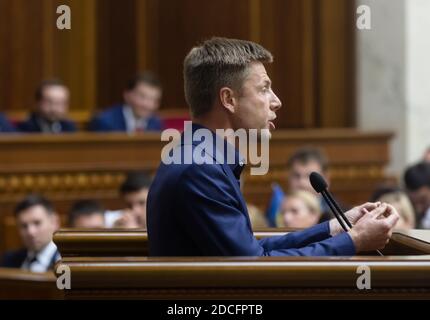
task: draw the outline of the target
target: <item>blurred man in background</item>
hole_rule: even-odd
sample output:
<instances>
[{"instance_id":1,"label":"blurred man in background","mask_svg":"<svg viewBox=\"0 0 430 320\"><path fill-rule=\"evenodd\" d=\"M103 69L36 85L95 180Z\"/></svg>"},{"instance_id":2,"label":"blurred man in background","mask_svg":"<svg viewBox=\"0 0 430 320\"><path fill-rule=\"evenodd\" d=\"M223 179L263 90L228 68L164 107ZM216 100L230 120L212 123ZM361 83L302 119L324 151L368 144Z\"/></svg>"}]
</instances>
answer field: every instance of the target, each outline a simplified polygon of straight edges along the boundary
<instances>
[{"instance_id":1,"label":"blurred man in background","mask_svg":"<svg viewBox=\"0 0 430 320\"><path fill-rule=\"evenodd\" d=\"M161 83L155 75L149 72L145 72L130 80L123 94L124 103L120 105L114 106L96 116L90 123L89 128L92 131L111 131L126 132L130 133L146 131L158 131L162 130L162 125L161 121L155 114L160 105L162 93Z\"/></svg>"},{"instance_id":2,"label":"blurred man in background","mask_svg":"<svg viewBox=\"0 0 430 320\"><path fill-rule=\"evenodd\" d=\"M423 159L424 162L430 163L430 147L428 148L427 148L424 154Z\"/></svg>"},{"instance_id":3,"label":"blurred man in background","mask_svg":"<svg viewBox=\"0 0 430 320\"><path fill-rule=\"evenodd\" d=\"M422 162L411 166L405 171L404 176L404 182L411 200L415 209L416 215L417 226L420 228L430 229L430 163Z\"/></svg>"},{"instance_id":4,"label":"blurred man in background","mask_svg":"<svg viewBox=\"0 0 430 320\"><path fill-rule=\"evenodd\" d=\"M146 205L149 188L151 184L151 178L149 174L145 172L130 172L127 176L120 188L120 195L126 205L126 209L119 211L109 211L105 213L105 223L106 227L131 228L142 228L146 229Z\"/></svg>"},{"instance_id":5,"label":"blurred man in background","mask_svg":"<svg viewBox=\"0 0 430 320\"><path fill-rule=\"evenodd\" d=\"M104 210L100 204L96 201L92 200L81 200L74 203L69 213L68 220L68 225L73 228L105 228Z\"/></svg>"},{"instance_id":6,"label":"blurred man in background","mask_svg":"<svg viewBox=\"0 0 430 320\"><path fill-rule=\"evenodd\" d=\"M328 173L328 160L325 154L319 149L311 146L307 146L298 149L287 161L288 181L288 187L290 192L294 192L302 190L307 191L317 196L320 204L321 217L320 222L329 220L333 217L329 207L323 199L313 188L310 183L309 177L312 172L318 172L330 185L330 177Z\"/></svg>"},{"instance_id":7,"label":"blurred man in background","mask_svg":"<svg viewBox=\"0 0 430 320\"><path fill-rule=\"evenodd\" d=\"M69 90L60 80L48 80L41 83L37 89L35 94L36 104L36 108L29 116L27 120L18 124L18 129L23 132L42 133L58 133L75 132L76 128L75 124L67 118L69 107Z\"/></svg>"},{"instance_id":8,"label":"blurred man in background","mask_svg":"<svg viewBox=\"0 0 430 320\"><path fill-rule=\"evenodd\" d=\"M55 262L59 260L60 256L56 246L52 240L53 234L59 227L59 220L50 201L38 195L30 195L17 204L15 211L15 215L20 236L25 247L23 249L6 253L0 262L0 266L11 268L19 268L35 272L45 272L53 269Z\"/></svg>"}]
</instances>

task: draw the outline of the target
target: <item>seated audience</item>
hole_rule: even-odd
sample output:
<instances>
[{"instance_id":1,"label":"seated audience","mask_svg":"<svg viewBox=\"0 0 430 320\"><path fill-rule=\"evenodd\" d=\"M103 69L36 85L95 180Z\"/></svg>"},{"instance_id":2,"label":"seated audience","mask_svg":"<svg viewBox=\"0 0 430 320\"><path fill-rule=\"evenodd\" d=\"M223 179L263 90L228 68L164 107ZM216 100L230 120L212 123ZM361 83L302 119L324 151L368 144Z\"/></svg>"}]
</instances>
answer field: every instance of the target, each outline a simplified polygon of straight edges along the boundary
<instances>
[{"instance_id":1,"label":"seated audience","mask_svg":"<svg viewBox=\"0 0 430 320\"><path fill-rule=\"evenodd\" d=\"M5 116L0 113L0 133L6 133L15 132L16 130L14 126L9 122Z\"/></svg>"},{"instance_id":2,"label":"seated audience","mask_svg":"<svg viewBox=\"0 0 430 320\"><path fill-rule=\"evenodd\" d=\"M320 206L320 210L322 213L320 222L328 220L332 218L332 213L322 197L315 192L309 181L309 177L312 172L316 172L323 176L329 185L330 183L330 178L328 172L328 161L324 153L319 149L311 146L307 146L299 149L291 156L287 162L288 178L288 184L289 192L293 192L303 190L311 193L317 195Z\"/></svg>"},{"instance_id":3,"label":"seated audience","mask_svg":"<svg viewBox=\"0 0 430 320\"><path fill-rule=\"evenodd\" d=\"M160 131L162 128L162 122L155 114L160 105L162 93L161 84L156 76L148 72L137 76L130 80L123 94L124 104L114 106L96 116L90 123L89 128L92 131L115 131L131 133L145 131Z\"/></svg>"},{"instance_id":4,"label":"seated audience","mask_svg":"<svg viewBox=\"0 0 430 320\"><path fill-rule=\"evenodd\" d=\"M96 201L92 200L82 200L74 203L69 213L68 220L68 225L73 228L105 228L104 210L100 204Z\"/></svg>"},{"instance_id":5,"label":"seated audience","mask_svg":"<svg viewBox=\"0 0 430 320\"><path fill-rule=\"evenodd\" d=\"M280 214L278 217L278 226L291 228L304 229L318 224L321 216L320 205L318 198L312 193L303 190L299 190L287 194L283 201Z\"/></svg>"},{"instance_id":6,"label":"seated audience","mask_svg":"<svg viewBox=\"0 0 430 320\"><path fill-rule=\"evenodd\" d=\"M29 116L27 120L18 124L18 129L23 132L40 133L56 133L75 132L76 128L75 124L67 118L69 106L69 90L60 80L49 80L41 83L39 87L37 88L35 96L36 102L36 108Z\"/></svg>"},{"instance_id":7,"label":"seated audience","mask_svg":"<svg viewBox=\"0 0 430 320\"><path fill-rule=\"evenodd\" d=\"M19 268L35 272L45 272L53 269L55 262L59 260L60 256L56 246L52 240L53 234L59 227L59 220L50 201L41 196L35 195L30 195L16 205L15 214L18 230L25 247L23 249L6 253L1 259L0 266L12 268Z\"/></svg>"},{"instance_id":8,"label":"seated audience","mask_svg":"<svg viewBox=\"0 0 430 320\"><path fill-rule=\"evenodd\" d=\"M149 189L151 182L151 177L145 172L130 172L127 176L120 188L120 194L126 205L126 209L119 211L109 211L105 213L105 223L106 227L131 228L142 228L146 229L146 203Z\"/></svg>"},{"instance_id":9,"label":"seated audience","mask_svg":"<svg viewBox=\"0 0 430 320\"><path fill-rule=\"evenodd\" d=\"M402 229L406 230L415 228L415 213L411 202L409 198L406 193L399 188L393 187L382 187L377 189L371 198L371 202L384 202L392 205L396 208L398 212L400 217L395 227L397 229Z\"/></svg>"},{"instance_id":10,"label":"seated audience","mask_svg":"<svg viewBox=\"0 0 430 320\"><path fill-rule=\"evenodd\" d=\"M415 209L416 217L417 227L421 228L430 229L430 163L422 162L411 166L405 171L404 176L404 182L409 196Z\"/></svg>"}]
</instances>

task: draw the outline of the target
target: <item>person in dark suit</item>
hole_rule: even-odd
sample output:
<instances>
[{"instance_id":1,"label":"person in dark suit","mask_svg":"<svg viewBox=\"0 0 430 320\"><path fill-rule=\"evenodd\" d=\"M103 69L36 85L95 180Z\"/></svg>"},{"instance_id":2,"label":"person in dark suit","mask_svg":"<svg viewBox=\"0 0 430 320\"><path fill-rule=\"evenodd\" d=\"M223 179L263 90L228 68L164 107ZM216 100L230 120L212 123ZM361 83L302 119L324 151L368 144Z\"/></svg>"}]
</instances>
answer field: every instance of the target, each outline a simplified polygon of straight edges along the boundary
<instances>
[{"instance_id":1,"label":"person in dark suit","mask_svg":"<svg viewBox=\"0 0 430 320\"><path fill-rule=\"evenodd\" d=\"M162 122L159 117L154 114L159 109L162 93L161 84L156 76L149 72L144 72L130 80L123 94L125 104L116 105L97 115L93 118L89 125L89 130L103 132L127 132L129 133L147 131L158 131L162 130Z\"/></svg>"},{"instance_id":2,"label":"person in dark suit","mask_svg":"<svg viewBox=\"0 0 430 320\"><path fill-rule=\"evenodd\" d=\"M16 132L16 130L14 126L7 120L5 116L0 113L0 133L7 133Z\"/></svg>"},{"instance_id":3,"label":"person in dark suit","mask_svg":"<svg viewBox=\"0 0 430 320\"><path fill-rule=\"evenodd\" d=\"M416 216L416 221L418 228L430 229L430 163L424 162L419 162L408 167L405 171L403 177L407 192L414 207Z\"/></svg>"},{"instance_id":4,"label":"person in dark suit","mask_svg":"<svg viewBox=\"0 0 430 320\"><path fill-rule=\"evenodd\" d=\"M313 256L342 255L350 256L360 251L374 250L384 247L391 235L392 229L398 218L397 210L386 204L368 203L350 210L346 214L355 226L347 232L343 232L336 220L331 220L301 231L258 240L254 237L245 201L240 189L240 177L245 162L234 143L234 131L241 129L257 129L262 140L270 137L270 131L275 128L273 122L281 104L271 87L271 82L263 65L273 60L271 53L259 45L248 41L220 38L213 38L192 49L185 59L184 66L185 95L192 114L192 124L186 127L178 144L170 150L162 153L162 160L150 189L147 202L147 226L150 256L278 256L301 255ZM219 134L218 129L230 129L230 133Z\"/></svg>"},{"instance_id":5,"label":"person in dark suit","mask_svg":"<svg viewBox=\"0 0 430 320\"><path fill-rule=\"evenodd\" d=\"M15 211L16 220L20 235L25 247L19 250L15 251L6 252L0 261L0 266L8 268L19 268L35 272L45 272L53 269L55 262L59 260L60 256L56 246L52 240L53 234L59 225L57 216L50 201L38 195L30 195L17 204Z\"/></svg>"},{"instance_id":6,"label":"person in dark suit","mask_svg":"<svg viewBox=\"0 0 430 320\"><path fill-rule=\"evenodd\" d=\"M41 83L37 89L35 94L36 102L36 107L35 111L31 112L28 119L18 124L18 129L23 132L32 133L68 133L76 131L76 125L71 121L67 119L67 114L69 107L69 90L60 80L48 80Z\"/></svg>"}]
</instances>

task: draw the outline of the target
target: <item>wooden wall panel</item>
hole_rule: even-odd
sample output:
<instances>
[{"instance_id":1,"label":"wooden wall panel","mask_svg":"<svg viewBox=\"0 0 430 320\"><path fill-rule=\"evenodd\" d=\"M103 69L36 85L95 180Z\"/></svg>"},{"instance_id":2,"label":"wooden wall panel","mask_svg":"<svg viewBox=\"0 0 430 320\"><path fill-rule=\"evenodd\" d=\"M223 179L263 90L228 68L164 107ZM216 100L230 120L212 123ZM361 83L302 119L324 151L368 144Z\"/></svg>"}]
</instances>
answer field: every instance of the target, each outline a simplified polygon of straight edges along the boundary
<instances>
[{"instance_id":1,"label":"wooden wall panel","mask_svg":"<svg viewBox=\"0 0 430 320\"><path fill-rule=\"evenodd\" d=\"M324 4L322 1L317 1L317 19L316 26L318 30L317 49L318 55L317 76L318 90L316 93L317 98L318 122L318 127L330 127L353 126L355 121L355 116L354 93L353 86L355 74L354 73L354 32L355 24L350 22L355 22L354 13L353 1L335 0L331 0Z\"/></svg>"},{"instance_id":2,"label":"wooden wall panel","mask_svg":"<svg viewBox=\"0 0 430 320\"><path fill-rule=\"evenodd\" d=\"M44 70L47 62L44 58L43 34L44 28L43 23L44 13L41 0L32 1L20 0L0 0L0 93L0 109L14 111L20 109L32 107L33 103L33 95L34 87L45 74Z\"/></svg>"},{"instance_id":3,"label":"wooden wall panel","mask_svg":"<svg viewBox=\"0 0 430 320\"><path fill-rule=\"evenodd\" d=\"M164 85L164 97L161 108L187 112L183 91L182 66L184 57L191 47L202 40L215 36L232 37L253 40L261 43L274 53L275 63L268 68L274 83L274 88L285 106L279 111L278 128L350 127L354 125L354 77L353 48L354 2L339 0L219 0L215 1L181 0L0 0L0 43L2 47L0 54L0 106L12 116L23 115L33 104L33 93L36 86L43 78L55 76L62 78L72 90L71 105L72 117L78 120L86 120L95 109L101 109L121 100L124 86L128 78L136 72L148 69L159 73ZM56 30L56 7L60 4L70 5L72 12L72 30Z\"/></svg>"}]
</instances>

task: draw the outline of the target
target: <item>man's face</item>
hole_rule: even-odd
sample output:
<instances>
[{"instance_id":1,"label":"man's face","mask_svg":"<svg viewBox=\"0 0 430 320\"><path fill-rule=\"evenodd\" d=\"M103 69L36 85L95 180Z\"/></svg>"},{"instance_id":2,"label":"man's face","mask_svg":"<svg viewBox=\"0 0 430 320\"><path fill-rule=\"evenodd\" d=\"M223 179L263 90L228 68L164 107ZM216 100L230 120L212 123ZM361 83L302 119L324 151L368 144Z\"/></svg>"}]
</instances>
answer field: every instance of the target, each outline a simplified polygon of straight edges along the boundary
<instances>
[{"instance_id":1,"label":"man's face","mask_svg":"<svg viewBox=\"0 0 430 320\"><path fill-rule=\"evenodd\" d=\"M430 188L426 186L424 186L419 189L415 191L411 191L409 192L409 196L418 215L421 217L430 206Z\"/></svg>"},{"instance_id":2,"label":"man's face","mask_svg":"<svg viewBox=\"0 0 430 320\"><path fill-rule=\"evenodd\" d=\"M57 121L65 118L68 111L69 105L69 92L67 88L63 86L59 85L54 85L50 86L46 86L42 92L42 97L38 104L38 111L41 116L46 119L50 121Z\"/></svg>"},{"instance_id":3,"label":"man's face","mask_svg":"<svg viewBox=\"0 0 430 320\"><path fill-rule=\"evenodd\" d=\"M273 121L276 119L276 112L281 106L281 102L272 90L271 85L271 81L267 74L266 70L263 64L259 62L252 62L248 68L246 77L242 86L241 94L238 98L236 107L232 116L232 121L233 129L236 130L240 128L249 129L265 129L274 130L275 128Z\"/></svg>"},{"instance_id":4,"label":"man's face","mask_svg":"<svg viewBox=\"0 0 430 320\"><path fill-rule=\"evenodd\" d=\"M146 118L150 116L159 108L162 94L162 92L160 88L143 83L138 83L134 89L125 92L124 95L125 102L132 108L134 115L138 118Z\"/></svg>"},{"instance_id":5,"label":"man's face","mask_svg":"<svg viewBox=\"0 0 430 320\"><path fill-rule=\"evenodd\" d=\"M423 158L424 162L430 163L430 149L427 149L425 153L424 152L424 156Z\"/></svg>"},{"instance_id":6,"label":"man's face","mask_svg":"<svg viewBox=\"0 0 430 320\"><path fill-rule=\"evenodd\" d=\"M323 171L320 164L316 161L311 160L306 163L299 162L297 161L293 163L288 173L288 180L289 190L292 192L303 190L316 194L315 190L314 190L309 181L309 177L312 172L316 172L320 174L324 177L326 181L328 180Z\"/></svg>"},{"instance_id":7,"label":"man's face","mask_svg":"<svg viewBox=\"0 0 430 320\"><path fill-rule=\"evenodd\" d=\"M98 212L88 215L86 215L78 216L75 220L73 224L74 229L75 228L104 228L105 226L104 216L103 213L99 213Z\"/></svg>"},{"instance_id":8,"label":"man's face","mask_svg":"<svg viewBox=\"0 0 430 320\"><path fill-rule=\"evenodd\" d=\"M58 228L58 220L56 215L52 213L50 214L43 206L37 205L20 212L17 218L17 223L20 235L25 245L28 250L38 252L51 242L53 234Z\"/></svg>"},{"instance_id":9,"label":"man's face","mask_svg":"<svg viewBox=\"0 0 430 320\"><path fill-rule=\"evenodd\" d=\"M144 188L138 191L127 193L123 197L127 207L131 212L137 219L140 225L145 228L146 226L146 205L148 193L148 188Z\"/></svg>"}]
</instances>

